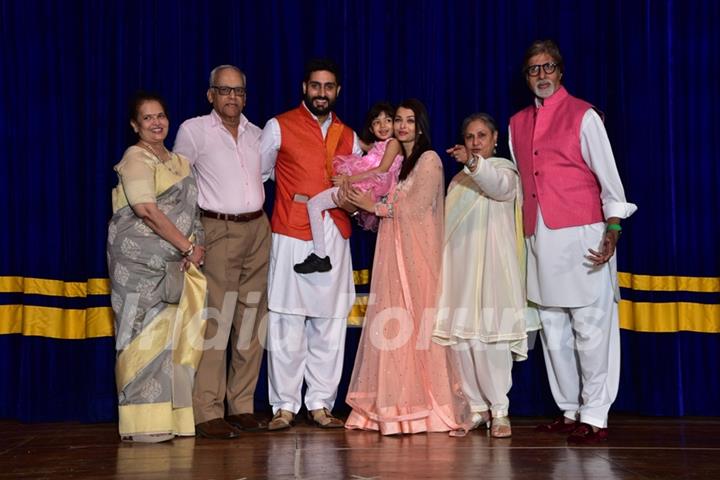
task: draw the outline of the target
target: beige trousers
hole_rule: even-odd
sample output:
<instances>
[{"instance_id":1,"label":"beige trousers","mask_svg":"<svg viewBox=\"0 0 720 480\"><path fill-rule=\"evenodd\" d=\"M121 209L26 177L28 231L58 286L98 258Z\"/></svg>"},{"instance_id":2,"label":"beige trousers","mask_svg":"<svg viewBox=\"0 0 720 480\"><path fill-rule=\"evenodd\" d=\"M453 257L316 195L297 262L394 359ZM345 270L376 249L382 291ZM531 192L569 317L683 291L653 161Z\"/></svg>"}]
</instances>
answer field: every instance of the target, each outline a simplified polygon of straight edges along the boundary
<instances>
[{"instance_id":1,"label":"beige trousers","mask_svg":"<svg viewBox=\"0 0 720 480\"><path fill-rule=\"evenodd\" d=\"M203 271L208 281L208 319L203 354L198 367L193 392L193 407L196 424L224 417L226 400L229 415L253 412L253 399L262 358L267 318L267 275L270 247L270 228L266 215L244 223L202 217L206 238L206 256ZM229 371L227 365L227 351L231 354Z\"/></svg>"}]
</instances>

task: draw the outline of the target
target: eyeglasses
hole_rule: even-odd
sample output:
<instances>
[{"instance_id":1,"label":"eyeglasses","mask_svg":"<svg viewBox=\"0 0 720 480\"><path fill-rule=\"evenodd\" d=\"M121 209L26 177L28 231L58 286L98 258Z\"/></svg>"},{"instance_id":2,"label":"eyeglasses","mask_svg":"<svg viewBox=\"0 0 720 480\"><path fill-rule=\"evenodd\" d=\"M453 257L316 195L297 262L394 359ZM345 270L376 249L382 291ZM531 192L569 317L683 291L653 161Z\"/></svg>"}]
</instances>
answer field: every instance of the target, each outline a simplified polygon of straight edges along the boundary
<instances>
[{"instance_id":1,"label":"eyeglasses","mask_svg":"<svg viewBox=\"0 0 720 480\"><path fill-rule=\"evenodd\" d=\"M224 96L230 95L231 91L235 93L235 95L241 97L246 95L246 91L245 87L239 87L217 86L211 86L211 88L218 92L219 95Z\"/></svg>"},{"instance_id":2,"label":"eyeglasses","mask_svg":"<svg viewBox=\"0 0 720 480\"><path fill-rule=\"evenodd\" d=\"M547 75L554 73L558 65L557 63L546 63L541 65L537 64L526 67L525 71L528 76L534 77L539 75L541 67Z\"/></svg>"}]
</instances>

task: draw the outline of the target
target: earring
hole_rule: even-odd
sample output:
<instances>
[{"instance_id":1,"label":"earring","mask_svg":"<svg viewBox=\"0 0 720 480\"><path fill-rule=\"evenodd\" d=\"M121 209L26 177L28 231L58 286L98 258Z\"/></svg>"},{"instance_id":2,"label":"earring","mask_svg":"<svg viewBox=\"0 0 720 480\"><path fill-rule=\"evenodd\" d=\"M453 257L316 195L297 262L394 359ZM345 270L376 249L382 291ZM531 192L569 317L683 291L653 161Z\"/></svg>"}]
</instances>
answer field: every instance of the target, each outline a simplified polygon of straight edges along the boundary
<instances>
[{"instance_id":1,"label":"earring","mask_svg":"<svg viewBox=\"0 0 720 480\"><path fill-rule=\"evenodd\" d=\"M493 153L494 154L498 153L497 152L497 142L494 146Z\"/></svg>"}]
</instances>

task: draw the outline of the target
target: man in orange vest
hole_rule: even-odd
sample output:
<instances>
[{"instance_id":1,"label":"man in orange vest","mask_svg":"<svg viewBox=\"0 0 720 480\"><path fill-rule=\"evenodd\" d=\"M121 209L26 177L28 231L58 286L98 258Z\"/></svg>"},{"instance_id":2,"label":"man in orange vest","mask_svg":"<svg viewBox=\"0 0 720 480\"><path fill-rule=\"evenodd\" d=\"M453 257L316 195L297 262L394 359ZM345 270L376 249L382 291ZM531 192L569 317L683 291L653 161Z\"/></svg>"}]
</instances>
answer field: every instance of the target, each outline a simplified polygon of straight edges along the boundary
<instances>
[{"instance_id":1,"label":"man in orange vest","mask_svg":"<svg viewBox=\"0 0 720 480\"><path fill-rule=\"evenodd\" d=\"M291 427L295 416L303 404L301 391L304 380L307 388L304 401L312 423L323 428L343 428L343 422L331 414L342 371L345 338L346 320L355 298L349 242L351 226L347 213L339 208L328 210L324 217L325 242L333 262L331 271L299 275L292 269L295 264L303 261L313 250L312 237L306 203L308 199L331 186L332 160L335 155L362 154L356 134L332 112L341 89L339 70L332 61L317 58L307 64L302 87L304 98L298 107L269 120L263 131L260 146L264 179L274 176L276 184L275 201L271 222L272 242L268 281L269 310L267 339L270 400L274 416L267 429L278 430Z\"/></svg>"},{"instance_id":2,"label":"man in orange vest","mask_svg":"<svg viewBox=\"0 0 720 480\"><path fill-rule=\"evenodd\" d=\"M551 423L538 426L539 431L570 434L567 442L585 444L607 440L607 414L618 390L620 361L618 313L619 290L617 284L615 248L621 230L620 220L628 217L638 208L626 200L607 134L600 117L589 103L571 96L561 84L563 61L557 45L551 40L535 42L526 52L524 68L527 84L535 96L535 103L515 114L510 121L510 147L519 169L523 190L523 213L527 252L527 297L537 305L543 329L541 335L551 391L563 415Z\"/></svg>"}]
</instances>

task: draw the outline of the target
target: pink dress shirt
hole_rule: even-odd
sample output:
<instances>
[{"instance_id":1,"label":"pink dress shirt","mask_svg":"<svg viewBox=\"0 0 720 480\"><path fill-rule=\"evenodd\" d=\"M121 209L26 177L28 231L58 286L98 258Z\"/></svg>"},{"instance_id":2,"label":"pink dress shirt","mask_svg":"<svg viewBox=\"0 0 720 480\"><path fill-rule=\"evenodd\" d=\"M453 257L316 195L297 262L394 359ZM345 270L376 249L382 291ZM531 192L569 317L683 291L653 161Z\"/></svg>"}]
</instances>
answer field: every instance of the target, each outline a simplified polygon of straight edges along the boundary
<instances>
[{"instance_id":1,"label":"pink dress shirt","mask_svg":"<svg viewBox=\"0 0 720 480\"><path fill-rule=\"evenodd\" d=\"M233 138L230 132L224 127L218 114L214 110L208 115L196 117L183 122L178 131L173 151L187 157L194 170L199 190L198 203L202 209L220 213L235 214L254 212L263 208L264 195L259 147L262 130L241 114L237 138Z\"/></svg>"}]
</instances>

